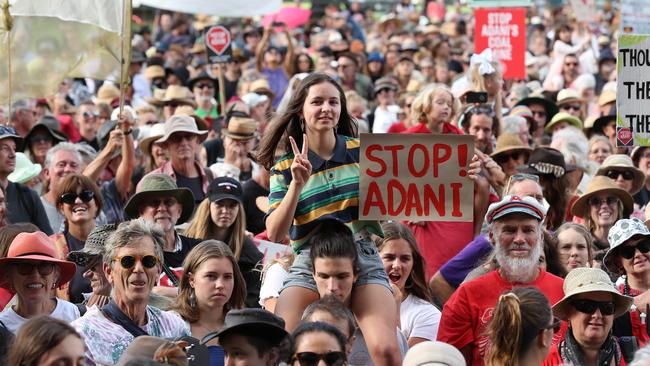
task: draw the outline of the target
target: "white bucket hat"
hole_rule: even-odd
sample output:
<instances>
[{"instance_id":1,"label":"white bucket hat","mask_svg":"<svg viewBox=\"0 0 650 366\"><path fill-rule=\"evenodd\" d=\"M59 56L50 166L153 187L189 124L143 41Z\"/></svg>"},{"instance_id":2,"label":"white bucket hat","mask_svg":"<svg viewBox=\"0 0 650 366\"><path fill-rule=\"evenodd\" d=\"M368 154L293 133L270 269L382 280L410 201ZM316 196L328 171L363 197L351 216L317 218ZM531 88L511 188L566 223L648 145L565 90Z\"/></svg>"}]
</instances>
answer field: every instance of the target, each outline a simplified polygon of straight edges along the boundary
<instances>
[{"instance_id":1,"label":"white bucket hat","mask_svg":"<svg viewBox=\"0 0 650 366\"><path fill-rule=\"evenodd\" d=\"M160 139L155 142L162 143L167 141L173 133L179 132L183 132L195 134L199 137L199 143L205 140L207 136L208 131L202 131L198 129L196 122L192 117L184 115L174 115L167 120L164 124L164 135Z\"/></svg>"},{"instance_id":2,"label":"white bucket hat","mask_svg":"<svg viewBox=\"0 0 650 366\"><path fill-rule=\"evenodd\" d=\"M621 274L620 268L616 264L614 260L618 253L616 249L624 244L628 240L637 235L648 237L650 237L650 231L643 221L636 218L618 220L612 228L610 228L608 235L608 240L610 244L610 247L603 259L603 262L607 269L616 274Z\"/></svg>"}]
</instances>

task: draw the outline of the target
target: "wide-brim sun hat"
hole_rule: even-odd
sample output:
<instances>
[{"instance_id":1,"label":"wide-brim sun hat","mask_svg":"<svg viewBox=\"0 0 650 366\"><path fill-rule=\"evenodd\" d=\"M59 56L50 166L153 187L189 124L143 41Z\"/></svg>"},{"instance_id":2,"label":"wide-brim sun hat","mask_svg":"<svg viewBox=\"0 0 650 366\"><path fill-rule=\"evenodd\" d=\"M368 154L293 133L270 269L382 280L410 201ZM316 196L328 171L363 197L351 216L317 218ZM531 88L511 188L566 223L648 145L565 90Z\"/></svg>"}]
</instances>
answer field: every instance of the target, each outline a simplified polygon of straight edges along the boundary
<instances>
[{"instance_id":1,"label":"wide-brim sun hat","mask_svg":"<svg viewBox=\"0 0 650 366\"><path fill-rule=\"evenodd\" d=\"M531 95L525 98L524 98L517 102L516 106L520 105L529 106L533 104L540 104L544 107L546 114L546 123L550 122L552 118L559 110L556 104L546 98L542 96L535 95Z\"/></svg>"},{"instance_id":2,"label":"wide-brim sun hat","mask_svg":"<svg viewBox=\"0 0 650 366\"><path fill-rule=\"evenodd\" d=\"M19 233L14 239L9 247L6 257L0 259L0 287L7 289L12 285L8 283L4 272L10 264L28 261L41 261L53 263L59 267L60 273L57 283L60 286L70 281L76 272L76 267L75 263L57 258L57 254L53 240L44 233L39 231L29 233Z\"/></svg>"},{"instance_id":3,"label":"wide-brim sun hat","mask_svg":"<svg viewBox=\"0 0 650 366\"><path fill-rule=\"evenodd\" d=\"M633 302L633 298L626 296L620 294L614 286L606 272L600 269L583 267L574 269L569 272L564 280L563 288L565 296L552 307L554 315L565 321L569 319L570 310L572 306L571 302L576 295L598 292L602 292L611 293L613 297L615 306L614 319L628 311Z\"/></svg>"},{"instance_id":4,"label":"wide-brim sun hat","mask_svg":"<svg viewBox=\"0 0 650 366\"><path fill-rule=\"evenodd\" d=\"M175 225L181 224L187 221L193 213L195 205L195 199L191 190L184 187L179 188L170 176L166 174L155 173L146 175L140 182L137 187L136 193L131 197L125 206L124 210L128 219L138 218L140 215L140 208L148 202L153 197L168 196L175 197L182 206L182 213Z\"/></svg>"},{"instance_id":5,"label":"wide-brim sun hat","mask_svg":"<svg viewBox=\"0 0 650 366\"><path fill-rule=\"evenodd\" d=\"M517 170L523 173L527 173L537 175L551 177L558 179L562 177L567 173L576 170L577 166L570 164L565 164L564 156L561 152L555 149L547 147L537 147L531 154L526 165L518 166Z\"/></svg>"},{"instance_id":6,"label":"wide-brim sun hat","mask_svg":"<svg viewBox=\"0 0 650 366\"><path fill-rule=\"evenodd\" d=\"M650 239L650 231L644 222L636 218L631 219L622 219L617 221L614 226L611 227L608 233L608 239L610 247L603 259L603 263L610 272L620 275L623 273L614 261L619 251L618 249L630 239L636 236L642 236Z\"/></svg>"},{"instance_id":7,"label":"wide-brim sun hat","mask_svg":"<svg viewBox=\"0 0 650 366\"><path fill-rule=\"evenodd\" d=\"M495 151L490 155L493 159L494 158L506 152L519 151L526 154L526 161L528 158L533 149L530 147L525 145L518 136L518 135L510 133L503 133L497 138Z\"/></svg>"},{"instance_id":8,"label":"wide-brim sun hat","mask_svg":"<svg viewBox=\"0 0 650 366\"><path fill-rule=\"evenodd\" d=\"M639 169L635 167L633 161L628 155L622 154L614 154L607 157L597 171L596 175L605 175L609 170L626 171L631 171L634 175L633 183L631 191L629 192L632 196L639 192L645 183L645 174Z\"/></svg>"},{"instance_id":9,"label":"wide-brim sun hat","mask_svg":"<svg viewBox=\"0 0 650 366\"><path fill-rule=\"evenodd\" d=\"M618 187L613 180L605 176L598 175L593 177L587 186L586 192L576 200L571 209L571 213L575 216L585 218L589 212L589 199L596 194L607 194L616 196L622 202L624 211L622 216L628 216L633 210L634 201L631 195L626 191Z\"/></svg>"},{"instance_id":10,"label":"wide-brim sun hat","mask_svg":"<svg viewBox=\"0 0 650 366\"><path fill-rule=\"evenodd\" d=\"M150 149L152 144L164 136L164 124L160 123L156 123L150 128L148 136L144 138L139 142L139 146L140 150L146 154L150 154L151 150Z\"/></svg>"},{"instance_id":11,"label":"wide-brim sun hat","mask_svg":"<svg viewBox=\"0 0 650 366\"><path fill-rule=\"evenodd\" d=\"M32 163L31 161L24 153L18 152L15 159L15 169L7 178L10 182L23 184L37 177L41 173L42 169L41 165L36 163Z\"/></svg>"},{"instance_id":12,"label":"wide-brim sun hat","mask_svg":"<svg viewBox=\"0 0 650 366\"><path fill-rule=\"evenodd\" d=\"M155 141L159 143L164 143L169 139L172 134L179 132L183 132L190 133L194 134L198 136L199 142L203 142L207 137L208 131L202 131L198 129L196 121L192 117L185 115L172 115L164 124L164 135L158 140Z\"/></svg>"},{"instance_id":13,"label":"wide-brim sun hat","mask_svg":"<svg viewBox=\"0 0 650 366\"><path fill-rule=\"evenodd\" d=\"M219 332L213 335L220 337L226 336L233 333L242 334L258 334L276 342L279 344L288 334L284 328L285 323L283 319L266 310L260 309L239 309L229 311L226 315L223 328ZM207 340L204 337L203 341Z\"/></svg>"},{"instance_id":14,"label":"wide-brim sun hat","mask_svg":"<svg viewBox=\"0 0 650 366\"><path fill-rule=\"evenodd\" d=\"M583 129L583 124L580 119L568 113L564 112L559 112L554 115L550 122L545 126L545 131L550 133L554 126L561 122L565 122L579 129Z\"/></svg>"}]
</instances>

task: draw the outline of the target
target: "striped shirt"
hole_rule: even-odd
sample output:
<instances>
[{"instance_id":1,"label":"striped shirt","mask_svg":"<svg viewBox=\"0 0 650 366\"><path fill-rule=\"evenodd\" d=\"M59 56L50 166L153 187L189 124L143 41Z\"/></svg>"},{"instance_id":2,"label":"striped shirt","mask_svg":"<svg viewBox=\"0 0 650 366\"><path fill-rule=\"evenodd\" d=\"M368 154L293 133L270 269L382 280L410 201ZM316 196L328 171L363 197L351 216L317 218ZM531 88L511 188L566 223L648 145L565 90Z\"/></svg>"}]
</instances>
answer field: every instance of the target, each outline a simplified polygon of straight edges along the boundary
<instances>
[{"instance_id":1,"label":"striped shirt","mask_svg":"<svg viewBox=\"0 0 650 366\"><path fill-rule=\"evenodd\" d=\"M312 167L312 172L300 195L289 233L293 249L297 252L318 228L319 222L325 219L335 219L349 225L354 234L364 228L381 235L381 230L377 222L363 222L358 220L359 200L359 161L360 143L359 139L337 134L333 157L329 160L325 160L310 150L307 155ZM271 170L269 204L270 206L267 217L278 207L285 196L292 178L290 169L294 156L291 152L284 155Z\"/></svg>"}]
</instances>

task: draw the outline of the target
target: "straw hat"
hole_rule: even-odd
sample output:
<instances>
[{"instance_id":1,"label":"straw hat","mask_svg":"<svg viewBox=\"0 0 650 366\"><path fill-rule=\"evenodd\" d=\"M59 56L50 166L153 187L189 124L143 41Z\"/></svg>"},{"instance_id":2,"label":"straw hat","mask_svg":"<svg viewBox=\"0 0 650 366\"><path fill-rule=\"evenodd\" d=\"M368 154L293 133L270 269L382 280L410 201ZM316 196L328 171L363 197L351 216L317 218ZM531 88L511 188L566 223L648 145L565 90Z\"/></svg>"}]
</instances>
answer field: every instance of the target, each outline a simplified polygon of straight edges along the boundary
<instances>
[{"instance_id":1,"label":"straw hat","mask_svg":"<svg viewBox=\"0 0 650 366\"><path fill-rule=\"evenodd\" d=\"M127 218L131 219L139 217L139 209L153 197L160 196L166 196L175 197L182 206L182 213L175 225L185 223L191 216L194 210L195 204L195 199L191 190L185 187L179 188L176 183L169 175L155 173L146 175L138 184L136 193L130 198L124 208Z\"/></svg>"},{"instance_id":2,"label":"straw hat","mask_svg":"<svg viewBox=\"0 0 650 366\"><path fill-rule=\"evenodd\" d=\"M600 269L583 267L571 270L564 280L563 289L565 295L563 299L553 305L553 313L561 319L567 321L572 306L571 301L573 297L579 294L597 292L607 292L613 295L615 306L614 319L628 311L634 299L620 294L614 286L606 272Z\"/></svg>"},{"instance_id":3,"label":"straw hat","mask_svg":"<svg viewBox=\"0 0 650 366\"><path fill-rule=\"evenodd\" d=\"M53 240L40 230L32 233L21 233L16 236L12 242L5 258L0 258L0 287L7 289L11 285L7 281L4 270L8 268L10 263L19 263L25 261L30 261L49 262L58 266L60 270L60 276L57 283L60 286L70 281L76 271L76 265L72 262L58 259L58 257Z\"/></svg>"},{"instance_id":4,"label":"straw hat","mask_svg":"<svg viewBox=\"0 0 650 366\"><path fill-rule=\"evenodd\" d=\"M154 98L146 98L147 102L153 105L158 106L164 106L165 103L171 102L175 102L180 104L184 104L196 107L196 104L193 98L191 91L186 87L175 85L170 85L166 90L165 88L164 94L161 99L160 94L154 94Z\"/></svg>"},{"instance_id":5,"label":"straw hat","mask_svg":"<svg viewBox=\"0 0 650 366\"><path fill-rule=\"evenodd\" d=\"M524 144L518 136L518 135L510 133L503 133L497 138L495 151L491 155L492 158L495 158L499 155L506 152L515 151L523 151L526 155L526 162L531 154L532 148Z\"/></svg>"},{"instance_id":6,"label":"straw hat","mask_svg":"<svg viewBox=\"0 0 650 366\"><path fill-rule=\"evenodd\" d=\"M633 209L634 200L630 194L617 186L613 180L604 176L597 175L593 177L587 186L586 192L579 198L575 202L571 209L571 213L575 216L583 218L587 215L589 208L589 199L596 194L601 193L611 194L619 198L623 204L624 210L624 217L630 214Z\"/></svg>"},{"instance_id":7,"label":"straw hat","mask_svg":"<svg viewBox=\"0 0 650 366\"><path fill-rule=\"evenodd\" d=\"M628 155L622 154L614 154L607 157L595 175L600 175L605 176L609 170L627 171L631 171L634 175L633 185L630 194L633 195L639 192L643 186L645 181L645 174L639 169L635 167L632 160Z\"/></svg>"},{"instance_id":8,"label":"straw hat","mask_svg":"<svg viewBox=\"0 0 650 366\"><path fill-rule=\"evenodd\" d=\"M630 239L638 235L648 237L650 237L650 231L646 225L640 220L636 218L624 219L618 220L612 228L610 228L608 235L608 240L610 244L610 247L603 259L603 263L610 272L621 275L624 274L616 264L615 259L619 252L614 250L621 246Z\"/></svg>"},{"instance_id":9,"label":"straw hat","mask_svg":"<svg viewBox=\"0 0 650 366\"><path fill-rule=\"evenodd\" d=\"M616 102L616 92L611 90L603 90L598 99L598 104L601 108L602 107L610 103L612 103Z\"/></svg>"},{"instance_id":10,"label":"straw hat","mask_svg":"<svg viewBox=\"0 0 650 366\"><path fill-rule=\"evenodd\" d=\"M163 67L159 65L151 65L146 68L144 74L146 79L152 80L156 78L164 78L165 76L165 71Z\"/></svg>"},{"instance_id":11,"label":"straw hat","mask_svg":"<svg viewBox=\"0 0 650 366\"><path fill-rule=\"evenodd\" d=\"M259 78L251 83L249 89L250 92L253 92L258 94L262 94L266 95L269 99L273 100L275 98L275 94L271 88L268 80L264 78Z\"/></svg>"},{"instance_id":12,"label":"straw hat","mask_svg":"<svg viewBox=\"0 0 650 366\"><path fill-rule=\"evenodd\" d=\"M155 141L159 139L164 136L164 123L155 123L149 131L149 135L141 140L139 143L140 150L146 154L150 154L151 144Z\"/></svg>"},{"instance_id":13,"label":"straw hat","mask_svg":"<svg viewBox=\"0 0 650 366\"><path fill-rule=\"evenodd\" d=\"M108 83L104 83L97 92L97 95L95 99L95 104L99 104L104 103L110 105L115 99L119 99L120 95L120 91L115 85Z\"/></svg>"},{"instance_id":14,"label":"straw hat","mask_svg":"<svg viewBox=\"0 0 650 366\"><path fill-rule=\"evenodd\" d=\"M578 129L582 129L583 127L582 121L578 118L568 113L564 112L560 112L555 114L549 123L545 127L545 132L551 132L554 126L561 122L565 122L578 128Z\"/></svg>"},{"instance_id":15,"label":"straw hat","mask_svg":"<svg viewBox=\"0 0 650 366\"><path fill-rule=\"evenodd\" d=\"M439 341L426 341L417 344L410 348L406 354L402 366L444 365L451 366L465 366L466 362L461 352L453 346Z\"/></svg>"},{"instance_id":16,"label":"straw hat","mask_svg":"<svg viewBox=\"0 0 650 366\"><path fill-rule=\"evenodd\" d=\"M227 130L222 131L224 135L236 140L248 140L255 137L257 130L258 126L258 122L251 118L243 117L232 117L228 123Z\"/></svg>"},{"instance_id":17,"label":"straw hat","mask_svg":"<svg viewBox=\"0 0 650 366\"><path fill-rule=\"evenodd\" d=\"M17 152L15 159L15 168L13 172L9 175L7 179L12 182L17 183L23 184L38 176L42 169L41 165L39 164L32 163L30 159L22 152Z\"/></svg>"},{"instance_id":18,"label":"straw hat","mask_svg":"<svg viewBox=\"0 0 650 366\"><path fill-rule=\"evenodd\" d=\"M208 131L200 131L197 127L197 123L192 117L184 115L174 115L164 123L164 136L155 142L162 143L167 141L173 133L180 132L185 132L194 134L199 136L199 142L203 142L207 137Z\"/></svg>"},{"instance_id":19,"label":"straw hat","mask_svg":"<svg viewBox=\"0 0 650 366\"><path fill-rule=\"evenodd\" d=\"M566 104L578 102L576 103L582 103L584 102L577 90L571 89L563 89L558 93L557 98L557 105L560 106Z\"/></svg>"},{"instance_id":20,"label":"straw hat","mask_svg":"<svg viewBox=\"0 0 650 366\"><path fill-rule=\"evenodd\" d=\"M403 28L404 24L405 23L403 19L399 18L394 14L390 13L392 14L387 14L383 16L382 17L379 21L379 32L381 33L385 33L386 29L386 28L390 23L394 23L396 25L396 29L400 29Z\"/></svg>"}]
</instances>

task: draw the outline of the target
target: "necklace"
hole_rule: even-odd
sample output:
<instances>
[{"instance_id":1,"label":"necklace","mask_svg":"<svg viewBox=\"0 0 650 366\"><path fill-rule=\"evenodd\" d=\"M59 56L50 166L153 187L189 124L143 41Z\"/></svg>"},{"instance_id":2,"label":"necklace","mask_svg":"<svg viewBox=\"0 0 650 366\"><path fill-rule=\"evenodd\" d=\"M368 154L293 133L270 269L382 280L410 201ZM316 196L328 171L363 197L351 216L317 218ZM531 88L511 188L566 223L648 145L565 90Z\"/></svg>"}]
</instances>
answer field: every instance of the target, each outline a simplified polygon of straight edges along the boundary
<instances>
[{"instance_id":1,"label":"necklace","mask_svg":"<svg viewBox=\"0 0 650 366\"><path fill-rule=\"evenodd\" d=\"M646 319L647 315L645 312L638 310L637 306L633 303L630 308L630 311L637 311L639 312L639 316L642 324L646 324ZM631 295L631 290L629 284L628 279L626 275L623 275L624 281L624 295L633 297L637 295Z\"/></svg>"}]
</instances>

